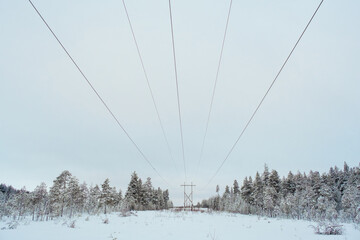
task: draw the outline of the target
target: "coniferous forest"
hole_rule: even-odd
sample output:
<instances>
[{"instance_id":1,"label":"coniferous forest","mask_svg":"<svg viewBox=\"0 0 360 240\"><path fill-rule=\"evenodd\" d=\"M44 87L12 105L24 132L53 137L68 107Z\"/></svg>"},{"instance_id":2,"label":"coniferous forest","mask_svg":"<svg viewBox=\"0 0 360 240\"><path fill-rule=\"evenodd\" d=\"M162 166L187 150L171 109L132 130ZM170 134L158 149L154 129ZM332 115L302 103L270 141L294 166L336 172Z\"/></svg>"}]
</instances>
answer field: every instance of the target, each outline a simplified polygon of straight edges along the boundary
<instances>
[{"instance_id":1,"label":"coniferous forest","mask_svg":"<svg viewBox=\"0 0 360 240\"><path fill-rule=\"evenodd\" d=\"M360 223L360 171L359 167L350 168L345 162L342 170L337 167L330 168L329 172L321 174L316 171L311 171L307 174L298 172L294 174L290 171L287 176L280 178L276 170L269 171L267 164L262 174L256 173L255 178L245 176L241 188L236 179L231 187L226 186L222 195L218 184L216 187L216 195L197 204L199 206L219 211L239 212L245 214L253 214L271 217L280 217L320 221L327 220L335 220Z\"/></svg>"},{"instance_id":2,"label":"coniferous forest","mask_svg":"<svg viewBox=\"0 0 360 240\"><path fill-rule=\"evenodd\" d=\"M349 167L345 162L342 170L334 166L326 173L321 174L316 171L311 171L307 174L298 172L294 174L290 171L287 176L281 178L276 170L269 171L267 164L262 173L257 172L254 177L245 177L241 186L236 179L231 187L226 186L222 194L217 184L215 196L201 202L196 206L219 211L225 211L264 216L311 220L319 221L326 220L333 220L360 223L360 167ZM66 216L70 217L84 213L92 215L102 213L107 213L132 210L159 210L171 208L173 204L170 200L168 190L156 189L152 186L151 178L147 178L145 182L134 172L131 178L124 196L121 191L110 185L110 180L106 179L101 185L89 186L85 183L80 184L78 179L68 171L63 171L53 182L49 190L44 182L31 191L24 189L18 190L4 184L0 184L0 217L11 217L15 219L21 219L31 215L32 220L41 221Z\"/></svg>"},{"instance_id":3,"label":"coniferous forest","mask_svg":"<svg viewBox=\"0 0 360 240\"><path fill-rule=\"evenodd\" d=\"M39 221L50 220L54 218L66 216L71 217L84 213L91 215L101 213L110 213L116 211L141 210L155 210L166 209L172 206L169 196L169 191L158 188L154 189L149 176L143 184L142 180L134 171L124 197L121 190L117 191L116 188L111 186L108 178L101 185L89 186L84 182L80 184L78 179L68 171L63 171L53 182L53 184L48 191L45 183L41 183L31 192L26 190L25 187L20 190L16 190L12 186L0 185L0 217L11 217L17 221L30 215L32 220Z\"/></svg>"}]
</instances>

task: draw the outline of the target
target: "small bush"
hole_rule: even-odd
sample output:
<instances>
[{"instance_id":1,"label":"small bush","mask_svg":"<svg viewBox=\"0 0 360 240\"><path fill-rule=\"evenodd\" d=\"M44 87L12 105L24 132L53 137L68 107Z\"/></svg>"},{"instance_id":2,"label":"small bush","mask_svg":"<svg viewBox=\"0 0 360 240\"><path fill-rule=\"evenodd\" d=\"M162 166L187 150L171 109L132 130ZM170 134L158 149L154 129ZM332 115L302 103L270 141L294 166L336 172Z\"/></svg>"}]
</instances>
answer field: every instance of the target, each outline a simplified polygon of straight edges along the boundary
<instances>
[{"instance_id":1,"label":"small bush","mask_svg":"<svg viewBox=\"0 0 360 240\"><path fill-rule=\"evenodd\" d=\"M343 227L342 225L338 225L331 223L318 223L318 225L316 226L311 226L313 227L316 234L327 235L342 235L343 233Z\"/></svg>"},{"instance_id":2,"label":"small bush","mask_svg":"<svg viewBox=\"0 0 360 240\"><path fill-rule=\"evenodd\" d=\"M72 220L68 226L71 228L75 228L76 222L74 219L73 222Z\"/></svg>"},{"instance_id":3,"label":"small bush","mask_svg":"<svg viewBox=\"0 0 360 240\"><path fill-rule=\"evenodd\" d=\"M120 217L124 217L137 216L137 214L126 209L122 209L120 213L117 215Z\"/></svg>"},{"instance_id":4,"label":"small bush","mask_svg":"<svg viewBox=\"0 0 360 240\"><path fill-rule=\"evenodd\" d=\"M8 225L8 229L16 229L18 227L19 223L16 221L11 221L13 222L9 222Z\"/></svg>"},{"instance_id":5,"label":"small bush","mask_svg":"<svg viewBox=\"0 0 360 240\"><path fill-rule=\"evenodd\" d=\"M126 210L122 210L120 213L120 216L123 217L127 217L131 216L131 212Z\"/></svg>"}]
</instances>

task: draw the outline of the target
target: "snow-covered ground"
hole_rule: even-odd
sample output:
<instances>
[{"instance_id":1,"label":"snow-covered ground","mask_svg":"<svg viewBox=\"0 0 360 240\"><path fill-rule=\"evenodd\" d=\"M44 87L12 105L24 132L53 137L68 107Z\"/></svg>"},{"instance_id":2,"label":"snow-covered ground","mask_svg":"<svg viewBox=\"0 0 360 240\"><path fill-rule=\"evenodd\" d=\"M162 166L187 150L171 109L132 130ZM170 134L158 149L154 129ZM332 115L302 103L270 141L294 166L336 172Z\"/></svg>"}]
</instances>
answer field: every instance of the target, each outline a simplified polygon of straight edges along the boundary
<instances>
[{"instance_id":1,"label":"snow-covered ground","mask_svg":"<svg viewBox=\"0 0 360 240\"><path fill-rule=\"evenodd\" d=\"M120 214L115 214L95 216L83 216L70 220L65 218L46 222L21 221L16 229L6 229L0 230L0 240L23 240L28 239L33 240L61 240L78 240L83 239L87 240L144 239L148 240L155 239L164 239L168 240L173 239L215 239L219 240L228 239L244 239L249 240L253 239L270 240L274 239L278 240L305 239L303 240L327 239L336 240L334 239L360 240L360 230L356 229L352 224L343 224L345 231L342 235L333 236L319 235L315 234L313 228L309 226L317 224L306 221L302 221L282 219L274 219L261 217L227 213L174 212L168 211L146 211L144 212L137 212L133 215L126 217L121 217ZM5 220L0 222L0 229L7 227L9 221ZM74 219L75 219L75 228L68 227ZM107 224L102 223L106 217L109 221Z\"/></svg>"}]
</instances>

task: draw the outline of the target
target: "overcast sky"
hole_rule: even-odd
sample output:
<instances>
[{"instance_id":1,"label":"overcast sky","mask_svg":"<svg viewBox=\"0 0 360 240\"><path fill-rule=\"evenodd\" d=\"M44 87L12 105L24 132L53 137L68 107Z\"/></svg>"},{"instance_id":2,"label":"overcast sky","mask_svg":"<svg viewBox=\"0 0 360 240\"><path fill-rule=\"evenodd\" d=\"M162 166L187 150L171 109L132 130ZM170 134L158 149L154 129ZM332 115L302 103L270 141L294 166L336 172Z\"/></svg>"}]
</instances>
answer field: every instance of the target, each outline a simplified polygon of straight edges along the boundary
<instances>
[{"instance_id":1,"label":"overcast sky","mask_svg":"<svg viewBox=\"0 0 360 240\"><path fill-rule=\"evenodd\" d=\"M184 182L175 82L172 58L168 0L145 0L127 1L128 10L174 157L171 161L151 99L121 1L65 0L32 0L39 10L123 125L158 171L170 185L165 184L147 164L109 114L55 40L27 0L0 0L0 182L31 190L43 180L48 186L65 169L89 184L101 184L108 176L112 185L125 191L132 172L136 171L141 178L152 177L154 187L168 188L175 204L181 204L183 193L179 185ZM187 180L197 185L194 197L196 201L214 195L216 183L223 192L225 185L262 171L265 163L285 176L290 171L307 172L311 169L323 172L336 165L342 168L344 160L352 167L360 164L360 2L355 0L326 0L281 75L241 140L215 179L207 188L203 189L224 158L262 97L321 0L260 0L246 1L234 0L203 159L197 172L197 165L209 107L229 4L229 0L172 0L185 150Z\"/></svg>"}]
</instances>

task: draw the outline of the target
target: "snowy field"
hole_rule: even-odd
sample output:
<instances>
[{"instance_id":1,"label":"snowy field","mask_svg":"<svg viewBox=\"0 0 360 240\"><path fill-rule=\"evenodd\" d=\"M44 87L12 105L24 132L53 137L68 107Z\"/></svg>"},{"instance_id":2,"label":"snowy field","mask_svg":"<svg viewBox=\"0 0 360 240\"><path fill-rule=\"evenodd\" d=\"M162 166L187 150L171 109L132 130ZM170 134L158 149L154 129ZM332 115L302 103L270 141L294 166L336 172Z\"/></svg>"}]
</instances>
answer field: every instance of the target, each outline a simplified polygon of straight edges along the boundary
<instances>
[{"instance_id":1,"label":"snowy field","mask_svg":"<svg viewBox=\"0 0 360 240\"><path fill-rule=\"evenodd\" d=\"M23 240L27 239L34 240L61 240L78 240L83 239L87 240L144 239L148 240L153 239L215 239L219 240L228 239L244 239L248 240L255 239L269 240L274 239L279 240L302 239L306 240L321 239L334 239L360 240L360 230L358 230L351 224L344 224L345 232L341 235L334 236L320 235L315 234L313 228L309 226L317 224L306 221L302 221L279 219L274 219L261 217L227 213L174 212L168 211L147 211L145 212L137 212L133 215L126 217L122 217L118 214L103 215L86 217L86 216L75 218L75 228L68 227L74 219L70 220L65 218L46 222L35 222L23 220L16 229L6 229L0 230L0 240ZM8 221L4 220L0 222L0 229L8 226ZM109 221L107 224L102 223L107 217Z\"/></svg>"}]
</instances>

